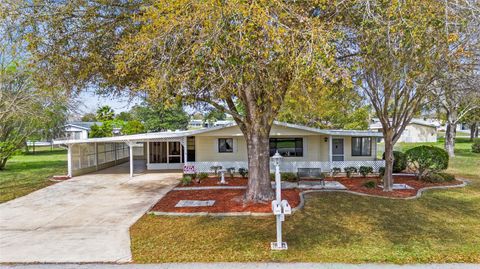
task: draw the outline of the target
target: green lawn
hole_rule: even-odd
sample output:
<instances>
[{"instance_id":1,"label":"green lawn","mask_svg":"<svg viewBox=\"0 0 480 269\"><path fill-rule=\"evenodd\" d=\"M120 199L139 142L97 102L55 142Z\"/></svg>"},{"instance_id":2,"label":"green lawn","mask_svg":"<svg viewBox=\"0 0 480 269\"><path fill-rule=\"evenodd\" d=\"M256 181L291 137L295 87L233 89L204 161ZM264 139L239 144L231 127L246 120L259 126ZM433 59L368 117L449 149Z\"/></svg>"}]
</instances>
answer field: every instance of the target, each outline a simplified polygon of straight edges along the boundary
<instances>
[{"instance_id":1,"label":"green lawn","mask_svg":"<svg viewBox=\"0 0 480 269\"><path fill-rule=\"evenodd\" d=\"M31 192L52 184L53 183L47 179L50 177L57 174L66 174L67 163L66 160L66 151L61 149L54 149L52 152L49 147L47 148L37 148L35 154L24 154L15 156L7 162L6 169L0 172L0 203L25 195Z\"/></svg>"},{"instance_id":2,"label":"green lawn","mask_svg":"<svg viewBox=\"0 0 480 269\"><path fill-rule=\"evenodd\" d=\"M285 239L289 246L289 251L277 252L269 250L269 243L275 239L275 222L273 217L260 218L242 217L215 218L211 217L160 217L147 215L142 218L131 228L132 248L134 261L143 263L154 262L187 262L234 261L292 261L315 262L347 262L351 263L376 262L410 263L445 262L480 262L480 154L469 153L471 144L464 140L459 140L457 146L457 157L451 161L449 171L472 181L467 188L428 191L420 199L407 201L356 196L344 193L316 193L308 195L305 209L289 217L284 224L285 230ZM414 145L402 144L398 147L404 149Z\"/></svg>"}]
</instances>

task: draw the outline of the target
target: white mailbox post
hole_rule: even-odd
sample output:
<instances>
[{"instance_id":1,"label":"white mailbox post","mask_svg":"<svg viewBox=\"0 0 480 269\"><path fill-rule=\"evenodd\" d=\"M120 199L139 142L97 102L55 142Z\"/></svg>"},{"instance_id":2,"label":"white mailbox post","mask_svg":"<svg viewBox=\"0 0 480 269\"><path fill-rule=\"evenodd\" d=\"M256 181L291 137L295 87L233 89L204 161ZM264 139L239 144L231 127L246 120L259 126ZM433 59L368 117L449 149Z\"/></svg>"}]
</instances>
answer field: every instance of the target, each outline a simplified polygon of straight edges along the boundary
<instances>
[{"instance_id":1,"label":"white mailbox post","mask_svg":"<svg viewBox=\"0 0 480 269\"><path fill-rule=\"evenodd\" d=\"M219 172L221 176L220 184L227 184L227 182L225 180L225 174L226 170L221 169L220 171L219 169Z\"/></svg>"},{"instance_id":2,"label":"white mailbox post","mask_svg":"<svg viewBox=\"0 0 480 269\"><path fill-rule=\"evenodd\" d=\"M276 242L271 242L271 250L285 250L288 248L286 242L282 242L282 223L285 219L285 215L291 214L291 208L287 200L281 200L281 188L280 163L282 157L277 151L273 157L272 157L275 168L275 181L276 199L272 203L272 210L276 218L276 229L277 233Z\"/></svg>"}]
</instances>

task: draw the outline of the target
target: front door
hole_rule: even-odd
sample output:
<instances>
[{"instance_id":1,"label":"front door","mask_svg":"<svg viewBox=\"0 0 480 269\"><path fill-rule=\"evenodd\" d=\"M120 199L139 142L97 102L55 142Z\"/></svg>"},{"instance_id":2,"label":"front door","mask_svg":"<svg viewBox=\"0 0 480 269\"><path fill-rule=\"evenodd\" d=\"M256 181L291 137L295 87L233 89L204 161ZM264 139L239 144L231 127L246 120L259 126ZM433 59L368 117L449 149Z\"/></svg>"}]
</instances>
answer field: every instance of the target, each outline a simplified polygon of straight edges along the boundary
<instances>
[{"instance_id":1,"label":"front door","mask_svg":"<svg viewBox=\"0 0 480 269\"><path fill-rule=\"evenodd\" d=\"M344 141L345 140L336 138L337 139L332 139L332 161L344 161Z\"/></svg>"}]
</instances>

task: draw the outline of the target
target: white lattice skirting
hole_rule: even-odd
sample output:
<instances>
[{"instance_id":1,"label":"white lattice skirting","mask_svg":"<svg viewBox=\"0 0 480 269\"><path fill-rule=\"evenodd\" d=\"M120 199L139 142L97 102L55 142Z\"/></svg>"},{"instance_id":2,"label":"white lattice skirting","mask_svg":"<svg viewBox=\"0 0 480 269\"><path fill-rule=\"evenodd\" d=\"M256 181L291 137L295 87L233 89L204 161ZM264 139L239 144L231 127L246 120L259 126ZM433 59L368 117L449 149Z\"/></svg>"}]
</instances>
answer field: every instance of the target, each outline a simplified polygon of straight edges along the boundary
<instances>
[{"instance_id":1,"label":"white lattice skirting","mask_svg":"<svg viewBox=\"0 0 480 269\"><path fill-rule=\"evenodd\" d=\"M356 167L357 169L361 166L371 166L375 172L378 172L378 168L386 166L384 160L376 160L374 161L337 161L331 162L309 161L285 161L281 163L280 168L281 172L292 172L296 173L299 168L320 168L321 171L328 172L334 167L341 168L343 172L344 167ZM234 167L236 172L240 168L244 168L248 169L248 163L245 161L206 161L202 162L188 162L184 165L189 166L193 166L196 173L202 172L206 172L210 173L213 172L212 166L220 166L224 169ZM274 172L274 168L273 163L270 163L271 172Z\"/></svg>"}]
</instances>

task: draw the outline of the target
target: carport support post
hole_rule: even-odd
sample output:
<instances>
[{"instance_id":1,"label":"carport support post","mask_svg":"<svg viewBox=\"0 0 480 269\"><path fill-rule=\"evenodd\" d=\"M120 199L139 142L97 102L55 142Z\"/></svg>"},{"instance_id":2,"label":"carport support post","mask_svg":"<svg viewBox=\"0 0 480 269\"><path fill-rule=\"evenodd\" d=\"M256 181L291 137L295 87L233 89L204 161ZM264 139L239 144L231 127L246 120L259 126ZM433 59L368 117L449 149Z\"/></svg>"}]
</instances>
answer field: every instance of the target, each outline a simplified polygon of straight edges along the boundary
<instances>
[{"instance_id":1,"label":"carport support post","mask_svg":"<svg viewBox=\"0 0 480 269\"><path fill-rule=\"evenodd\" d=\"M67 152L67 156L68 162L67 160L68 172L68 177L73 177L72 164L72 145L70 144L67 145L68 149Z\"/></svg>"},{"instance_id":2,"label":"carport support post","mask_svg":"<svg viewBox=\"0 0 480 269\"><path fill-rule=\"evenodd\" d=\"M329 163L330 173L332 176L333 155L332 157L333 151L333 146L332 137L331 134L328 138L329 145L328 149L329 147Z\"/></svg>"},{"instance_id":3,"label":"carport support post","mask_svg":"<svg viewBox=\"0 0 480 269\"><path fill-rule=\"evenodd\" d=\"M129 149L130 157L129 155L130 161L130 178L133 178L133 143L131 142L127 142L128 147L129 145Z\"/></svg>"}]
</instances>

